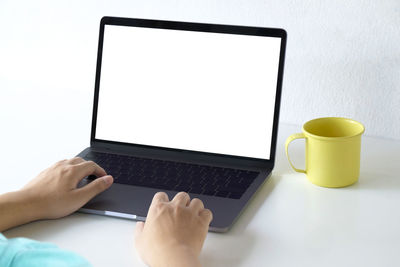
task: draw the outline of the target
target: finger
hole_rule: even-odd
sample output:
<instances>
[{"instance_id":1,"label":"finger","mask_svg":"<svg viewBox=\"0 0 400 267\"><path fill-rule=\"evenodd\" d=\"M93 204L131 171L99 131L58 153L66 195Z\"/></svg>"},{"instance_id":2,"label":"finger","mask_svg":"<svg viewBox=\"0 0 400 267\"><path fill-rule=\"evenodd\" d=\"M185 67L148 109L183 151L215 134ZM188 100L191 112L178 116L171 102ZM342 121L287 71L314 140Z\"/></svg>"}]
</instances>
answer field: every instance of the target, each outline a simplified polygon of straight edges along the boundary
<instances>
[{"instance_id":1,"label":"finger","mask_svg":"<svg viewBox=\"0 0 400 267\"><path fill-rule=\"evenodd\" d=\"M107 174L104 169L92 161L86 161L82 162L73 166L75 168L76 172L76 174L74 175L78 181L82 180L85 177L89 175L95 175L98 177L104 176L107 175Z\"/></svg>"},{"instance_id":2,"label":"finger","mask_svg":"<svg viewBox=\"0 0 400 267\"><path fill-rule=\"evenodd\" d=\"M196 214L200 211L204 209L204 205L202 201L201 200L197 198L193 198L190 203L189 205L189 209L190 208L196 211Z\"/></svg>"},{"instance_id":3,"label":"finger","mask_svg":"<svg viewBox=\"0 0 400 267\"><path fill-rule=\"evenodd\" d=\"M67 163L74 165L82 162L85 162L85 160L80 157L74 157L74 158L67 160Z\"/></svg>"},{"instance_id":4,"label":"finger","mask_svg":"<svg viewBox=\"0 0 400 267\"><path fill-rule=\"evenodd\" d=\"M151 206L152 205L153 205L159 202L168 202L169 200L168 195L164 192L157 192L154 196L152 200Z\"/></svg>"},{"instance_id":5,"label":"finger","mask_svg":"<svg viewBox=\"0 0 400 267\"><path fill-rule=\"evenodd\" d=\"M185 192L181 192L177 193L171 202L177 205L188 206L190 202L190 196Z\"/></svg>"},{"instance_id":6,"label":"finger","mask_svg":"<svg viewBox=\"0 0 400 267\"><path fill-rule=\"evenodd\" d=\"M199 216L204 219L207 224L211 224L209 223L211 222L213 218L213 214L212 214L211 210L207 209L204 209L200 211Z\"/></svg>"},{"instance_id":7,"label":"finger","mask_svg":"<svg viewBox=\"0 0 400 267\"><path fill-rule=\"evenodd\" d=\"M104 191L112 185L113 181L113 177L109 175L108 175L101 177L84 186L80 188L76 189L76 196L80 199L81 203L84 203L82 205L86 203L95 196Z\"/></svg>"}]
</instances>

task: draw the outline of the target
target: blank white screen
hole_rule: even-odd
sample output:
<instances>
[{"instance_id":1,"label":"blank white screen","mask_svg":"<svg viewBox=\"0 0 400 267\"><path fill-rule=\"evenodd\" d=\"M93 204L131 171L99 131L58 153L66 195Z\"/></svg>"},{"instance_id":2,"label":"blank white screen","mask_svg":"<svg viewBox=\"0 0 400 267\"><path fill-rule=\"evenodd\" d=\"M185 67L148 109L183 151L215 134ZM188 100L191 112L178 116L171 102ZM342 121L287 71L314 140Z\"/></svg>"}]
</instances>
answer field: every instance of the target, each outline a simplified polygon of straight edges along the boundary
<instances>
[{"instance_id":1,"label":"blank white screen","mask_svg":"<svg viewBox=\"0 0 400 267\"><path fill-rule=\"evenodd\" d=\"M269 159L272 133L281 38L158 29L105 25L96 132L95 139L190 150L256 158Z\"/></svg>"}]
</instances>

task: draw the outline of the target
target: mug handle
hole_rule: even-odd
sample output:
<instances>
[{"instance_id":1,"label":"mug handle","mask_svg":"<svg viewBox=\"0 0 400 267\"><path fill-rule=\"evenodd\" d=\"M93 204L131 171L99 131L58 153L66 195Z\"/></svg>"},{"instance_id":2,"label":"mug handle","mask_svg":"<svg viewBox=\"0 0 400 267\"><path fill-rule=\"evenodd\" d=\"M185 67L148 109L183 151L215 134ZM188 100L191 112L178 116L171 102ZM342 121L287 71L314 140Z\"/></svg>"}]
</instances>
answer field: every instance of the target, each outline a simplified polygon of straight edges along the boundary
<instances>
[{"instance_id":1,"label":"mug handle","mask_svg":"<svg viewBox=\"0 0 400 267\"><path fill-rule=\"evenodd\" d=\"M305 173L306 173L306 171L301 169L297 169L296 166L295 168L291 161L288 153L288 149L290 142L291 142L296 139L305 138L306 138L304 134L302 133L297 133L289 136L286 141L285 146L286 155L291 166L296 172Z\"/></svg>"}]
</instances>

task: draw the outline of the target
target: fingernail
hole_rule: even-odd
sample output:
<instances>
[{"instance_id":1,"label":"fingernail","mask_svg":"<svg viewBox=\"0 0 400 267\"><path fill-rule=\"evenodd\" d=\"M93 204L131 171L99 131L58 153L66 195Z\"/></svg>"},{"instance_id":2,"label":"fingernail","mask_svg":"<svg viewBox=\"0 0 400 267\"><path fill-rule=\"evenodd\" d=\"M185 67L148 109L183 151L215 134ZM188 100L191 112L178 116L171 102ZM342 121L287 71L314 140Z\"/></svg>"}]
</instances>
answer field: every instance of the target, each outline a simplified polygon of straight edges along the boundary
<instances>
[{"instance_id":1,"label":"fingernail","mask_svg":"<svg viewBox=\"0 0 400 267\"><path fill-rule=\"evenodd\" d=\"M109 175L108 175L106 176L105 176L102 178L104 182L108 185L112 184L113 182L113 177Z\"/></svg>"}]
</instances>

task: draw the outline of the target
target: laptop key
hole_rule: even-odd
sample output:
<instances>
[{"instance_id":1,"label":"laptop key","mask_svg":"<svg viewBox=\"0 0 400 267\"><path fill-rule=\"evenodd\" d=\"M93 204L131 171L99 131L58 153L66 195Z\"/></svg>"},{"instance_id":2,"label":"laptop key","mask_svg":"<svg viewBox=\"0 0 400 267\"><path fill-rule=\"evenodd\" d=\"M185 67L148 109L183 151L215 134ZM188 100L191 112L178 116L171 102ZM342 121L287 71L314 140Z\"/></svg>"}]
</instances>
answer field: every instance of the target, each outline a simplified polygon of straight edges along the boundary
<instances>
[{"instance_id":1,"label":"laptop key","mask_svg":"<svg viewBox=\"0 0 400 267\"><path fill-rule=\"evenodd\" d=\"M198 188L192 188L189 192L189 193L200 194L201 194L203 190Z\"/></svg>"},{"instance_id":2,"label":"laptop key","mask_svg":"<svg viewBox=\"0 0 400 267\"><path fill-rule=\"evenodd\" d=\"M203 195L207 195L211 196L215 195L216 192L213 190L203 190L202 193Z\"/></svg>"},{"instance_id":3,"label":"laptop key","mask_svg":"<svg viewBox=\"0 0 400 267\"><path fill-rule=\"evenodd\" d=\"M187 192L191 190L191 187L189 186L181 185L183 186L179 185L175 187L174 190L177 191L182 192L180 191Z\"/></svg>"},{"instance_id":4,"label":"laptop key","mask_svg":"<svg viewBox=\"0 0 400 267\"><path fill-rule=\"evenodd\" d=\"M214 195L221 197L227 197L230 192L226 191L219 191Z\"/></svg>"}]
</instances>

